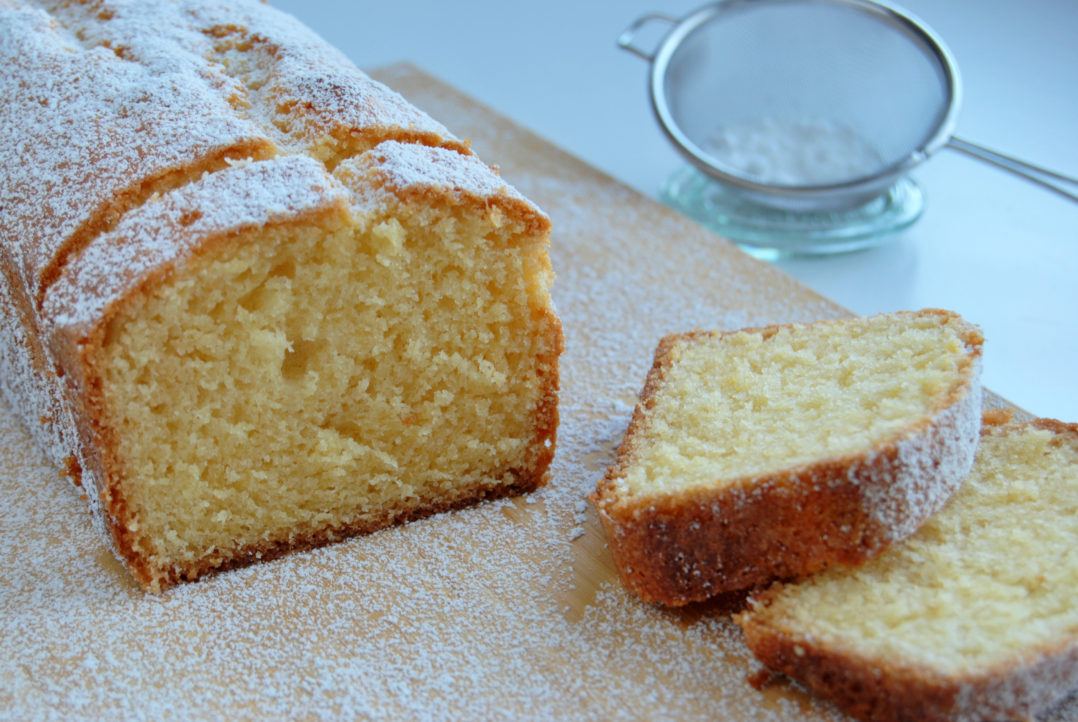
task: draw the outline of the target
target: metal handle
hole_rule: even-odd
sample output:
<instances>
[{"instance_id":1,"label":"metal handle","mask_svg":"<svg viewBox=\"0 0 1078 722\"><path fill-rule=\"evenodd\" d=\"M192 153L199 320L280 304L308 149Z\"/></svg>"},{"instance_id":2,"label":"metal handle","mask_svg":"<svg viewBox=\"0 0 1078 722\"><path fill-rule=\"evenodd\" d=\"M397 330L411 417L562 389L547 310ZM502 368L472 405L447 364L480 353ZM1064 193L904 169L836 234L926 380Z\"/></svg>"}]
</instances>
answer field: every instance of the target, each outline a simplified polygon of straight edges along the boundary
<instances>
[{"instance_id":1,"label":"metal handle","mask_svg":"<svg viewBox=\"0 0 1078 722\"><path fill-rule=\"evenodd\" d=\"M617 46L651 62L654 58L654 50L650 54L633 44L636 34L646 25L654 21L664 22L671 25L676 25L680 19L657 13L650 13L640 17L621 33L617 40Z\"/></svg>"},{"instance_id":2,"label":"metal handle","mask_svg":"<svg viewBox=\"0 0 1078 722\"><path fill-rule=\"evenodd\" d=\"M1074 202L1078 202L1078 179L1027 162L957 137L951 137L945 146L974 158L990 164L1058 194Z\"/></svg>"}]
</instances>

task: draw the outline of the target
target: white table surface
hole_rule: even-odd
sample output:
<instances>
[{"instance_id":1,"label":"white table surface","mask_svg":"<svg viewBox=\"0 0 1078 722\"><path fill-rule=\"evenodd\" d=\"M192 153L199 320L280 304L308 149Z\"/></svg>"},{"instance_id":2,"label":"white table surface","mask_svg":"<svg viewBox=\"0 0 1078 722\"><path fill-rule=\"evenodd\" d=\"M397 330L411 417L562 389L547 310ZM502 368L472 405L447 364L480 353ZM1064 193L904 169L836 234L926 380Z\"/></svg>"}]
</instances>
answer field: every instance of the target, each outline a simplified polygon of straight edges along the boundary
<instances>
[{"instance_id":1,"label":"white table surface","mask_svg":"<svg viewBox=\"0 0 1078 722\"><path fill-rule=\"evenodd\" d=\"M882 247L836 257L789 259L776 262L781 269L828 297L861 314L934 306L953 309L982 326L986 335L984 385L1035 414L1078 423L1078 385L1073 380L1078 361L1078 205L946 149L913 173L928 199L921 221ZM408 60L634 188L657 198L662 181L682 164L651 115L646 86L647 62L617 48L614 40L634 19L650 10L681 17L702 4L691 0L545 0L541 2L402 0L381 3L275 0L273 4L295 14L366 69ZM957 58L965 90L956 135L1078 176L1078 3L1071 0L907 0L902 4L940 34Z\"/></svg>"}]
</instances>

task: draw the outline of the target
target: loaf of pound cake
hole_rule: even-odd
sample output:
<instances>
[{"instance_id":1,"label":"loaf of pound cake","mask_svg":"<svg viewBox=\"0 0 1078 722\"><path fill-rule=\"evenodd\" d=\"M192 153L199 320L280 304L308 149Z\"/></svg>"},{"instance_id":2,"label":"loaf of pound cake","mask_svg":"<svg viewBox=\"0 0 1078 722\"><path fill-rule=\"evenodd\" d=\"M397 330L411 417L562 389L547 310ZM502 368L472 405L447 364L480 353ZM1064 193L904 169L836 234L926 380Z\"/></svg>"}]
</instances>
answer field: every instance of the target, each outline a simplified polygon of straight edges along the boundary
<instances>
[{"instance_id":1,"label":"loaf of pound cake","mask_svg":"<svg viewBox=\"0 0 1078 722\"><path fill-rule=\"evenodd\" d=\"M1019 424L991 411L986 417L974 469L951 501L912 537L858 568L829 569L799 583L781 584L756 595L738 619L749 646L764 665L829 698L854 717L875 722L916 722L1030 719L1078 688L1078 554L1078 425L1045 420Z\"/></svg>"},{"instance_id":2,"label":"loaf of pound cake","mask_svg":"<svg viewBox=\"0 0 1078 722\"><path fill-rule=\"evenodd\" d=\"M831 564L859 564L911 534L952 495L971 466L981 417L980 359L983 339L979 329L949 311L929 310L725 332L696 332L663 338L616 458L592 495L623 584L646 601L676 606L807 574Z\"/></svg>"},{"instance_id":3,"label":"loaf of pound cake","mask_svg":"<svg viewBox=\"0 0 1078 722\"><path fill-rule=\"evenodd\" d=\"M0 0L0 264L0 378L6 398L57 468L81 485L104 536L139 583L150 590L489 498L524 492L543 484L554 453L561 327L550 300L549 219L444 127L362 72L297 21L255 0L212 2L208 0L65 2Z\"/></svg>"}]
</instances>

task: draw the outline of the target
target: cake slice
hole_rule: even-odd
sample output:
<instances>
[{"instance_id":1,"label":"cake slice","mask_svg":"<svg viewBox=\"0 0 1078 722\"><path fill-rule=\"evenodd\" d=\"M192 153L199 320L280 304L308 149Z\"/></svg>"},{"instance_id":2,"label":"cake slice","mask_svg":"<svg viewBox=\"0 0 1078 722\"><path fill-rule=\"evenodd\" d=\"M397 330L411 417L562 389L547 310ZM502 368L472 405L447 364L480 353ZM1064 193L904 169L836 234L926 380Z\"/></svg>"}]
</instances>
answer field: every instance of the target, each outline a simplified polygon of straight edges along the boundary
<instances>
[{"instance_id":1,"label":"cake slice","mask_svg":"<svg viewBox=\"0 0 1078 722\"><path fill-rule=\"evenodd\" d=\"M647 601L677 606L723 593L761 586L775 579L802 576L831 564L858 564L908 536L952 495L971 465L980 421L981 394L979 377L982 337L979 330L949 311L929 310L851 319L712 333L699 332L663 338L618 454L593 496L623 584Z\"/></svg>"},{"instance_id":2,"label":"cake slice","mask_svg":"<svg viewBox=\"0 0 1078 722\"><path fill-rule=\"evenodd\" d=\"M1045 419L1026 424L1008 421L997 413L986 417L975 466L958 494L911 538L856 569L830 569L797 584L779 584L755 596L739 620L750 648L765 666L787 675L832 700L850 714L865 721L1030 719L1078 687L1078 555L1078 426Z\"/></svg>"}]
</instances>

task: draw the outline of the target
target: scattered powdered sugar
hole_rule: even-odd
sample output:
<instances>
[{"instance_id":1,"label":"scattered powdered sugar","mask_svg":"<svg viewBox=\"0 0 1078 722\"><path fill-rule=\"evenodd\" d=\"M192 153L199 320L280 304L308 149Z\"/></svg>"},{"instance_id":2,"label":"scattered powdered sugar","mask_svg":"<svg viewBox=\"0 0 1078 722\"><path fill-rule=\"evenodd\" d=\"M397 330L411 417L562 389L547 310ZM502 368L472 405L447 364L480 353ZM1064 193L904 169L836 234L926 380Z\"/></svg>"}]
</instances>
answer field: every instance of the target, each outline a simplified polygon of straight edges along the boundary
<instances>
[{"instance_id":1,"label":"scattered powdered sugar","mask_svg":"<svg viewBox=\"0 0 1078 722\"><path fill-rule=\"evenodd\" d=\"M839 719L829 706L787 686L756 692L744 681L756 668L729 617L704 610L668 611L642 604L623 590L614 575L595 512L581 501L593 491L623 434L659 336L699 326L715 329L844 313L677 216L559 153L520 156L520 139L494 128L490 134L506 141L482 152L505 161L506 178L545 207L553 222L554 296L563 319L567 350L562 363L561 428L549 485L525 498L493 502L182 586L155 597L139 591L93 532L78 491L56 479L7 412L0 413L0 514L8 562L0 597L0 652L4 673L3 703L12 716L160 718L412 718L635 719L640 717L758 719ZM479 139L497 120L462 129ZM228 172L254 171L264 164L254 163Z\"/></svg>"},{"instance_id":2,"label":"scattered powdered sugar","mask_svg":"<svg viewBox=\"0 0 1078 722\"><path fill-rule=\"evenodd\" d=\"M379 171L387 177L389 183L399 188L420 185L429 185L447 187L483 196L505 195L523 201L523 196L500 179L490 168L475 156L463 157L452 151L387 140L375 148L371 155L378 163Z\"/></svg>"},{"instance_id":3,"label":"scattered powdered sugar","mask_svg":"<svg viewBox=\"0 0 1078 722\"><path fill-rule=\"evenodd\" d=\"M749 719L767 708L743 702L757 694L743 683L751 664L728 618L704 616L692 621L639 603L609 581L577 613L573 595L588 592L586 580L577 579L563 512L569 497L581 493L563 465L535 505L505 500L423 521L274 562L232 572L154 596L137 590L92 534L75 493L51 479L29 496L21 482L51 475L6 411L0 418L0 495L6 507L2 522L9 563L0 598L7 612L0 621L7 711L15 717L92 718L105 713L127 719L192 718L410 718L636 719L641 699L680 718L723 712ZM712 700L715 686L743 689L743 694ZM771 712L771 719L793 719L796 715Z\"/></svg>"},{"instance_id":4,"label":"scattered powdered sugar","mask_svg":"<svg viewBox=\"0 0 1078 722\"><path fill-rule=\"evenodd\" d=\"M870 142L848 126L822 118L789 118L768 116L722 125L706 139L702 148L724 165L744 176L760 182L794 186L838 183L873 174L883 167L883 157Z\"/></svg>"},{"instance_id":5,"label":"scattered powdered sugar","mask_svg":"<svg viewBox=\"0 0 1078 722\"><path fill-rule=\"evenodd\" d=\"M5 407L0 407L0 532L7 564L0 588L0 708L13 718L159 718L624 719L840 720L832 707L786 684L755 691L745 679L757 669L728 615L704 608L670 611L642 604L623 590L615 577L594 511L580 502L594 489L626 427L657 341L665 333L842 316L840 309L690 223L488 113L473 114L463 99L419 83L412 88L421 106L439 117L465 119L456 129L475 140L481 155L500 160L506 178L545 208L553 223L554 296L565 328L559 442L549 485L525 498L492 502L150 595L138 590L92 531L79 491L58 481Z\"/></svg>"}]
</instances>

